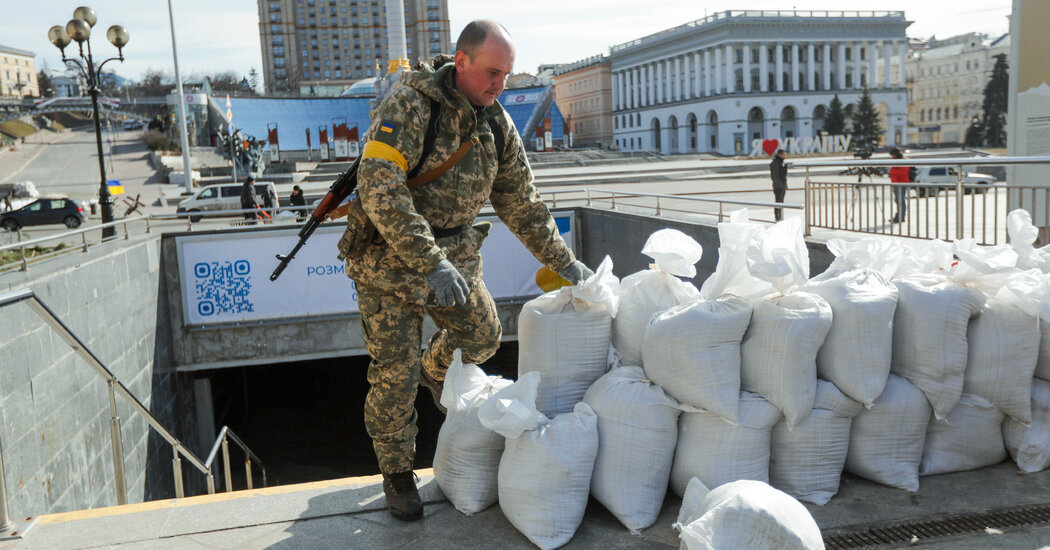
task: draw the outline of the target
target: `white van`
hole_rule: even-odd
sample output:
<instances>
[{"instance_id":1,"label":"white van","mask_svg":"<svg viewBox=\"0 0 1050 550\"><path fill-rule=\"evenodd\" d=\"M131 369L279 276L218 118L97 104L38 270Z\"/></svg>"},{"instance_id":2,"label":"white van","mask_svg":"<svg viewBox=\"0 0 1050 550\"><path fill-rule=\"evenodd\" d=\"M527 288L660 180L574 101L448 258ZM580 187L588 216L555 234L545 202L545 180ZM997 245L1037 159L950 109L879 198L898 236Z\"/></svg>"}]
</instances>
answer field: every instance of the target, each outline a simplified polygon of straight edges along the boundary
<instances>
[{"instance_id":1,"label":"white van","mask_svg":"<svg viewBox=\"0 0 1050 550\"><path fill-rule=\"evenodd\" d=\"M236 210L241 210L240 194L243 183L228 183L211 185L201 188L192 196L183 200L178 204L177 213L189 213L215 211ZM272 182L258 182L254 184L256 195L256 201L260 206L264 204L264 195L268 187L276 198L277 196L275 187ZM192 223L200 220L202 216L189 216ZM275 207L279 206L279 200L275 200Z\"/></svg>"},{"instance_id":2,"label":"white van","mask_svg":"<svg viewBox=\"0 0 1050 550\"><path fill-rule=\"evenodd\" d=\"M958 180L957 168L950 166L923 166L917 167L914 179L916 183L927 183L955 185ZM987 186L995 182L995 176L974 172L968 172L964 170L962 179L964 184L979 184ZM919 196L934 196L940 191L947 187L925 187L921 186L917 188ZM969 194L975 190L980 193L984 193L988 189L980 189L966 188L963 194Z\"/></svg>"}]
</instances>

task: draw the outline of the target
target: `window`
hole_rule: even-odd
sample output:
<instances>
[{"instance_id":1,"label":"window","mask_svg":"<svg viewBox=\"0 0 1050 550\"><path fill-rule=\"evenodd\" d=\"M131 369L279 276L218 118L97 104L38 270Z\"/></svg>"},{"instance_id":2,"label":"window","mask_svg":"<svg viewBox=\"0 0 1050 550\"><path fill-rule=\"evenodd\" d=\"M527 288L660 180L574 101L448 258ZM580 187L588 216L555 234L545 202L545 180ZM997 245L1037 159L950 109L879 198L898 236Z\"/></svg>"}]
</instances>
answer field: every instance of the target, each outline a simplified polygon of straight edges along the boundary
<instances>
[{"instance_id":1,"label":"window","mask_svg":"<svg viewBox=\"0 0 1050 550\"><path fill-rule=\"evenodd\" d=\"M283 46L275 46L273 49L274 56L284 56L284 50Z\"/></svg>"},{"instance_id":2,"label":"window","mask_svg":"<svg viewBox=\"0 0 1050 550\"><path fill-rule=\"evenodd\" d=\"M285 65L285 58L281 57L278 57L274 59L275 68L276 67L284 67Z\"/></svg>"}]
</instances>

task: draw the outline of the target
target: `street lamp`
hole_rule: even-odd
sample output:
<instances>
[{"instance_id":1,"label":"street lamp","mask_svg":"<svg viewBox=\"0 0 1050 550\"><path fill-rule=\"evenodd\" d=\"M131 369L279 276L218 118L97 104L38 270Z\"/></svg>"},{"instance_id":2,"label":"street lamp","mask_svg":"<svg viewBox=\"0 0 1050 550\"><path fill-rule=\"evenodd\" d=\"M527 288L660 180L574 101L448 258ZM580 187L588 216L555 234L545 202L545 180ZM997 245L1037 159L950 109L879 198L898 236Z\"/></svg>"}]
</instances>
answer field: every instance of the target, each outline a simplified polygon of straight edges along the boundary
<instances>
[{"instance_id":1,"label":"street lamp","mask_svg":"<svg viewBox=\"0 0 1050 550\"><path fill-rule=\"evenodd\" d=\"M118 48L118 56L105 60L96 67L91 52L90 38L91 30L98 18L92 8L81 6L74 11L73 18L64 27L57 25L50 28L48 34L49 39L62 53L62 62L75 64L87 81L92 102L93 116L101 181L99 191L99 200L103 224L113 221L112 199L108 187L103 151L99 114L99 103L101 70L105 63L116 59L123 62L122 48L128 43L129 35L121 25L113 25L107 31L107 39ZM67 58L64 49L72 40L78 43L78 58ZM103 228L103 239L115 236L115 227Z\"/></svg>"}]
</instances>

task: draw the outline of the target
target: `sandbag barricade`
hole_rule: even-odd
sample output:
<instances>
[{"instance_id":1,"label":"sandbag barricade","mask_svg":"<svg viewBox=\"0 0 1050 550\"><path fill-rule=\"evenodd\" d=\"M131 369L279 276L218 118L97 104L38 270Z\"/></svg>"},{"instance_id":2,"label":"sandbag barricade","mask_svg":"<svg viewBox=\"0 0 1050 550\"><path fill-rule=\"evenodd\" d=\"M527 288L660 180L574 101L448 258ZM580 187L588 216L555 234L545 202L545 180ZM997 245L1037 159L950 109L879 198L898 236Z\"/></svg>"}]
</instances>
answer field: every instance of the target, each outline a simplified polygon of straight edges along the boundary
<instances>
[{"instance_id":1,"label":"sandbag barricade","mask_svg":"<svg viewBox=\"0 0 1050 550\"><path fill-rule=\"evenodd\" d=\"M680 532L681 548L687 550L731 549L736 550L821 550L825 548L819 527L804 506L787 494L761 482L746 480L732 482L710 490L698 478L692 478L688 483L678 518L673 527Z\"/></svg>"},{"instance_id":2,"label":"sandbag barricade","mask_svg":"<svg viewBox=\"0 0 1050 550\"><path fill-rule=\"evenodd\" d=\"M741 391L737 426L732 425L716 414L703 411L682 413L679 418L679 435L670 477L672 491L682 496L690 479L697 476L706 486L714 488L729 482L744 479L768 482L771 432L773 427L782 417L782 412L760 396Z\"/></svg>"},{"instance_id":3,"label":"sandbag barricade","mask_svg":"<svg viewBox=\"0 0 1050 550\"><path fill-rule=\"evenodd\" d=\"M819 379L813 411L793 430L788 430L786 420L782 420L773 427L769 477L771 485L800 500L820 505L826 504L837 492L848 449L852 419L863 409L862 404L849 398L832 383Z\"/></svg>"},{"instance_id":4,"label":"sandbag barricade","mask_svg":"<svg viewBox=\"0 0 1050 550\"><path fill-rule=\"evenodd\" d=\"M624 366L643 366L642 348L643 336L651 318L656 313L674 306L699 299L699 291L694 285L678 278L683 277L693 278L696 274L695 265L702 257L702 248L695 240L681 232L673 229L664 229L651 234L641 252L655 260L650 268L625 277L621 282L621 294L616 316L612 322L612 342L620 355Z\"/></svg>"},{"instance_id":5,"label":"sandbag barricade","mask_svg":"<svg viewBox=\"0 0 1050 550\"><path fill-rule=\"evenodd\" d=\"M878 483L915 492L919 487L918 473L931 413L930 404L919 389L902 377L891 374L883 393L870 409L864 409L853 419L845 468L849 472Z\"/></svg>"},{"instance_id":6,"label":"sandbag barricade","mask_svg":"<svg viewBox=\"0 0 1050 550\"><path fill-rule=\"evenodd\" d=\"M655 523L663 504L678 437L679 404L659 387L648 380L640 367L627 366L612 370L594 383L584 396L583 402L589 405L597 416L598 450L591 481L591 494L634 534Z\"/></svg>"},{"instance_id":7,"label":"sandbag barricade","mask_svg":"<svg viewBox=\"0 0 1050 550\"><path fill-rule=\"evenodd\" d=\"M518 330L519 346L518 377L530 372L541 373L541 380L536 400L536 408L549 418L572 411L591 384L606 372L612 319L616 314L619 298L619 282L612 272L612 260L606 257L593 276L575 286L561 288L538 297L526 303L520 312Z\"/></svg>"},{"instance_id":8,"label":"sandbag barricade","mask_svg":"<svg viewBox=\"0 0 1050 550\"><path fill-rule=\"evenodd\" d=\"M513 382L497 376L488 376L475 364L463 364L460 350L456 348L453 360L446 374L440 403L447 409L446 418L440 429L433 463L434 475L442 491L457 510L468 515L479 513L498 501L497 478L499 462L504 449L504 437L482 425L478 417L478 409L490 397Z\"/></svg>"}]
</instances>

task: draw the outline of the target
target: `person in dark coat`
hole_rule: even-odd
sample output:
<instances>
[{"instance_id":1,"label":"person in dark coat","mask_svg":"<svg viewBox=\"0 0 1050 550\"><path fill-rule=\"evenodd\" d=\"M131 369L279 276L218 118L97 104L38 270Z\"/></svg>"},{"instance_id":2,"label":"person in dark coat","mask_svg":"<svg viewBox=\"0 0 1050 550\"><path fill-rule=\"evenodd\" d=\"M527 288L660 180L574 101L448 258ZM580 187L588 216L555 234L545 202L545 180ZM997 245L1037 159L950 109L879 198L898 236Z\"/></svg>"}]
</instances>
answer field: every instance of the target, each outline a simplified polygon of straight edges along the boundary
<instances>
[{"instance_id":1,"label":"person in dark coat","mask_svg":"<svg viewBox=\"0 0 1050 550\"><path fill-rule=\"evenodd\" d=\"M241 190L240 197L241 208L254 210L258 208L254 183L255 183L254 177L249 175L245 179ZM243 217L247 220L255 220L258 215L254 212L245 212Z\"/></svg>"},{"instance_id":2,"label":"person in dark coat","mask_svg":"<svg viewBox=\"0 0 1050 550\"><path fill-rule=\"evenodd\" d=\"M779 203L783 203L787 189L787 166L783 163L787 153L782 149L778 149L775 154L770 166L770 170L772 181L775 202ZM774 208L775 221L779 221L783 220L783 208Z\"/></svg>"},{"instance_id":3,"label":"person in dark coat","mask_svg":"<svg viewBox=\"0 0 1050 550\"><path fill-rule=\"evenodd\" d=\"M290 196L290 204L294 207L305 206L306 204L305 197L299 185L295 185ZM304 210L297 210L296 215L298 220L302 220L306 213Z\"/></svg>"}]
</instances>

